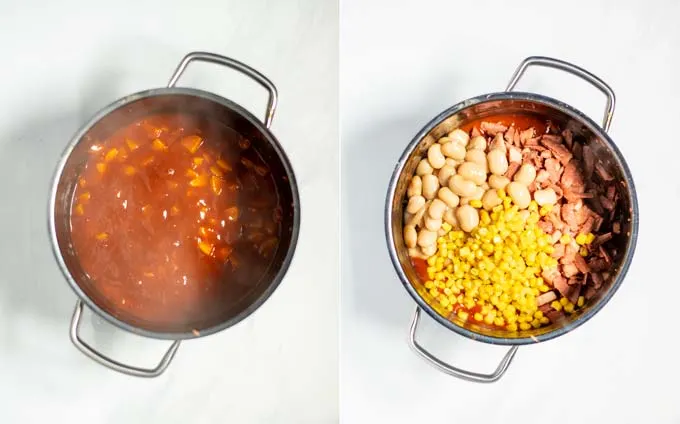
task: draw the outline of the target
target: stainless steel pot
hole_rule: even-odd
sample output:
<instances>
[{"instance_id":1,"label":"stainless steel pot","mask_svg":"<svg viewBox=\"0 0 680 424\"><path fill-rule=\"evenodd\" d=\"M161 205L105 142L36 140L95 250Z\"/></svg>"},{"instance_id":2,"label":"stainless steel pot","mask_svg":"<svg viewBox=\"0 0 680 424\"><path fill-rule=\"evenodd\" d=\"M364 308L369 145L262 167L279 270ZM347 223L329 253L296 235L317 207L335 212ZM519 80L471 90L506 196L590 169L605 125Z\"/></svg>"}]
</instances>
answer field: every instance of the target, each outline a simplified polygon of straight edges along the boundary
<instances>
[{"instance_id":1,"label":"stainless steel pot","mask_svg":"<svg viewBox=\"0 0 680 424\"><path fill-rule=\"evenodd\" d=\"M607 133L612 120L615 104L615 96L611 88L599 78L584 69L560 60L544 57L529 57L520 64L504 92L481 95L461 102L444 111L427 124L413 139L399 159L389 185L385 211L385 226L388 248L393 265L404 286L417 304L410 329L409 340L411 347L428 362L447 374L474 382L495 382L503 376L515 355L519 345L542 342L563 335L584 323L599 311L612 297L623 281L633 257L636 244L639 224L637 198L631 173L622 155ZM528 114L557 123L588 140L599 161L616 177L619 196L624 203L621 235L615 241L623 253L614 264L610 278L596 296L587 303L584 308L560 322L543 328L521 331L516 334L483 328L472 323L466 323L456 318L447 318L448 313L441 310L421 284L411 263L402 235L404 199L408 185L419 161L426 156L427 149L440 137L454 129L472 121L506 114ZM415 340L421 309L446 328L471 339L487 343L512 346L501 361L496 370L489 374L473 372L453 366L432 355ZM578 110L558 100L537 94L512 91L529 66L540 66L554 68L570 73L583 79L605 94L607 100L604 118L601 127Z\"/></svg>"},{"instance_id":2,"label":"stainless steel pot","mask_svg":"<svg viewBox=\"0 0 680 424\"><path fill-rule=\"evenodd\" d=\"M290 265L296 247L300 225L300 204L298 188L292 167L279 142L269 130L277 104L277 90L271 81L254 69L233 59L209 53L194 52L185 56L171 77L167 87L153 89L132 94L116 101L100 111L76 133L62 155L53 180L49 204L49 229L54 255L66 279L79 298L72 319L70 330L71 340L80 351L97 362L119 372L141 377L156 377L165 371L176 353L181 340L210 335L230 327L246 318L262 305L279 285ZM114 306L104 300L82 269L72 246L70 232L70 214L72 198L78 178L87 159L87 146L82 141L86 135L105 134L141 117L158 112L184 112L198 114L226 125L249 139L268 164L274 177L283 210L280 245L266 274L243 299L226 306L219 316L182 327L171 327L114 316ZM123 364L104 355L82 340L78 332L84 304L108 321L125 330L142 336L175 340L155 368L147 369ZM175 86L187 66L194 61L210 62L234 69L253 79L268 91L269 99L263 123L241 106L215 94L191 88L179 88Z\"/></svg>"}]
</instances>

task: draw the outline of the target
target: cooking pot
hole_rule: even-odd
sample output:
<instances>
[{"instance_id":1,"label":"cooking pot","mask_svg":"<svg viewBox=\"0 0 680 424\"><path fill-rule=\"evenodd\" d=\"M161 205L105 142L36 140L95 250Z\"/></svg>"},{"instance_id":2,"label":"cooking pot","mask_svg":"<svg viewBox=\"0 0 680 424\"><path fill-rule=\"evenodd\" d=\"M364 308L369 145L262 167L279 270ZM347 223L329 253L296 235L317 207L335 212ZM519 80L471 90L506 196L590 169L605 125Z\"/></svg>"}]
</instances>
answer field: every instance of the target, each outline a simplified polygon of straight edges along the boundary
<instances>
[{"instance_id":1,"label":"cooking pot","mask_svg":"<svg viewBox=\"0 0 680 424\"><path fill-rule=\"evenodd\" d=\"M589 320L610 300L623 281L634 255L639 225L637 197L631 173L622 155L607 133L611 123L615 106L615 95L611 88L595 75L573 64L547 57L529 57L520 64L504 92L486 94L463 101L445 110L427 124L410 142L397 163L389 185L385 211L385 226L388 249L392 263L405 288L417 304L409 332L409 344L415 352L436 368L450 375L471 381L488 383L498 381L506 372L520 345L546 341L565 334ZM598 160L614 175L620 200L623 204L622 232L614 243L624 253L613 263L610 276L596 296L588 301L585 307L561 321L544 327L514 333L486 328L451 317L435 302L419 280L403 240L404 200L409 183L419 161L426 156L427 150L437 139L453 130L470 122L509 114L527 115L554 122L587 140ZM433 355L417 342L415 335L422 310L447 329L471 339L491 344L511 346L496 369L490 374L468 371L449 364ZM600 126L576 109L558 100L538 94L512 91L528 68L533 66L550 67L570 73L583 79L606 95L605 115Z\"/></svg>"},{"instance_id":2,"label":"cooking pot","mask_svg":"<svg viewBox=\"0 0 680 424\"><path fill-rule=\"evenodd\" d=\"M297 242L300 224L300 205L298 188L292 167L280 144L270 129L277 103L277 90L272 82L256 70L236 60L210 53L192 52L184 57L171 77L167 87L147 90L126 96L103 108L76 133L65 150L59 162L53 179L49 204L49 229L54 255L67 281L78 297L70 328L70 339L80 351L97 362L119 372L140 377L156 377L165 371L179 348L181 340L210 335L230 327L249 316L265 302L279 285L290 265ZM122 317L116 314L116 306L105 300L83 270L73 247L70 232L70 217L72 200L77 181L87 160L87 145L83 142L87 135L111 132L135 120L159 112L176 112L197 114L225 125L248 139L267 164L274 178L282 210L280 244L266 273L243 298L225 306L219 315L184 327L143 324L131 317ZM149 369L124 364L105 356L80 338L79 329L84 304L106 320L127 331L143 336L174 341L156 367ZM251 78L265 88L270 94L263 123L245 109L232 101L212 93L196 89L175 87L190 62L208 62L225 66L238 71Z\"/></svg>"}]
</instances>

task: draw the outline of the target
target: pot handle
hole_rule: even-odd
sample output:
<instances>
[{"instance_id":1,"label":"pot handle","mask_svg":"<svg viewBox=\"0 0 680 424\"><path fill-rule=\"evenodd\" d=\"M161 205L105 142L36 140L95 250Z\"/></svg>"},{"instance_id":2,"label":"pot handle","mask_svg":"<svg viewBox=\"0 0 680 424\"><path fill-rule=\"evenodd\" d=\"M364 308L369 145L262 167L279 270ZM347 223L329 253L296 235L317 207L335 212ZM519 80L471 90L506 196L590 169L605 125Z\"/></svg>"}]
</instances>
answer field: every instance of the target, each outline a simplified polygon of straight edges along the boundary
<instances>
[{"instance_id":1,"label":"pot handle","mask_svg":"<svg viewBox=\"0 0 680 424\"><path fill-rule=\"evenodd\" d=\"M574 75L588 82L602 92L607 98L604 117L602 123L602 127L605 132L609 131L615 108L615 95L611 87L599 78L590 72L578 66L561 60L548 57L538 56L533 56L525 58L516 70L505 91L512 91L528 67L533 66L539 66L552 68L564 71Z\"/></svg>"},{"instance_id":2,"label":"pot handle","mask_svg":"<svg viewBox=\"0 0 680 424\"><path fill-rule=\"evenodd\" d=\"M180 340L175 340L155 368L151 369L140 368L123 364L104 355L93 348L81 339L79 335L79 329L83 307L83 302L78 300L74 311L70 328L70 338L74 345L84 354L98 363L111 369L131 376L152 378L161 375L167 368L174 357L180 345Z\"/></svg>"},{"instance_id":3,"label":"pot handle","mask_svg":"<svg viewBox=\"0 0 680 424\"><path fill-rule=\"evenodd\" d=\"M448 364L439 359L426 350L416 341L415 337L417 328L420 318L421 311L420 307L416 307L409 333L409 344L413 350L429 363L441 371L449 375L469 381L480 383L492 383L497 381L504 375L518 350L518 346L512 346L505 355L494 372L490 374L485 374L464 370Z\"/></svg>"},{"instance_id":4,"label":"pot handle","mask_svg":"<svg viewBox=\"0 0 680 424\"><path fill-rule=\"evenodd\" d=\"M204 52L191 52L184 57L176 69L168 83L168 87L174 87L182 74L186 69L190 62L195 61L199 61L208 62L225 66L238 71L248 76L258 83L268 91L269 97L264 123L267 128L270 128L277 105L278 99L277 89L270 80L259 72L247 65L234 59L212 53Z\"/></svg>"}]
</instances>

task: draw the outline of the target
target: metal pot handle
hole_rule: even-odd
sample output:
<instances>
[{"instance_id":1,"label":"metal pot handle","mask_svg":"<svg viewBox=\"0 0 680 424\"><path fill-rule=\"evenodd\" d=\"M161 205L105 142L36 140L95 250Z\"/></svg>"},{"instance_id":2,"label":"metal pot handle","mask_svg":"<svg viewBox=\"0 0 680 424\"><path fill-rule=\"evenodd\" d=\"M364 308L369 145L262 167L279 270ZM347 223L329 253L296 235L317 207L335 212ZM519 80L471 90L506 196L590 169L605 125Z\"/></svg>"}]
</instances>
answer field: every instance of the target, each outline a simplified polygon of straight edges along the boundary
<instances>
[{"instance_id":1,"label":"metal pot handle","mask_svg":"<svg viewBox=\"0 0 680 424\"><path fill-rule=\"evenodd\" d=\"M599 90L604 93L607 99L604 117L602 123L602 127L605 132L609 131L615 108L615 95L611 87L598 77L586 70L578 66L561 60L548 57L536 56L532 56L526 58L517 68L508 85L505 91L512 91L528 67L533 66L539 66L552 68L564 71L574 75L588 82Z\"/></svg>"},{"instance_id":2,"label":"metal pot handle","mask_svg":"<svg viewBox=\"0 0 680 424\"><path fill-rule=\"evenodd\" d=\"M423 348L415 339L416 332L421 312L420 307L416 307L409 333L409 344L413 350L429 363L441 371L449 375L469 381L480 383L492 383L497 381L504 375L518 350L518 346L512 346L505 355L494 372L490 374L483 374L461 369L448 364L439 359Z\"/></svg>"},{"instance_id":3,"label":"metal pot handle","mask_svg":"<svg viewBox=\"0 0 680 424\"><path fill-rule=\"evenodd\" d=\"M152 378L161 375L167 368L174 357L180 345L180 340L174 341L156 367L151 369L140 368L123 364L104 355L93 348L85 342L79 336L79 329L83 307L83 302L78 300L74 311L70 328L70 338L74 345L84 354L98 363L111 369L131 376Z\"/></svg>"},{"instance_id":4,"label":"metal pot handle","mask_svg":"<svg viewBox=\"0 0 680 424\"><path fill-rule=\"evenodd\" d=\"M223 56L212 53L204 52L191 52L184 57L176 69L168 83L168 87L174 87L177 82L191 61L202 61L222 65L238 71L248 76L265 88L269 93L269 98L264 123L267 128L270 128L276 108L278 100L277 89L271 81L259 72L247 65L236 60Z\"/></svg>"}]
</instances>

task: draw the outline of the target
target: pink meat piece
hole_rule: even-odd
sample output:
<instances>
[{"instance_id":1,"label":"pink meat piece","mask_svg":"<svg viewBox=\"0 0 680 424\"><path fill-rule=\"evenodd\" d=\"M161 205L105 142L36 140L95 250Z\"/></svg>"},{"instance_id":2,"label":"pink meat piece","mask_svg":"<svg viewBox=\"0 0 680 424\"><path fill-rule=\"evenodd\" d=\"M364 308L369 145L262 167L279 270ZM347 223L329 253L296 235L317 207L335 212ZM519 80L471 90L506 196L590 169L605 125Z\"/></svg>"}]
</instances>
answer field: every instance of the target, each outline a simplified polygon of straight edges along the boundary
<instances>
[{"instance_id":1,"label":"pink meat piece","mask_svg":"<svg viewBox=\"0 0 680 424\"><path fill-rule=\"evenodd\" d=\"M553 232L553 225L552 223L548 221L541 220L536 224L544 233L549 234Z\"/></svg>"},{"instance_id":2,"label":"pink meat piece","mask_svg":"<svg viewBox=\"0 0 680 424\"><path fill-rule=\"evenodd\" d=\"M559 291L562 296L567 297L569 293L570 289L567 279L560 275L553 280L553 287Z\"/></svg>"},{"instance_id":3,"label":"pink meat piece","mask_svg":"<svg viewBox=\"0 0 680 424\"><path fill-rule=\"evenodd\" d=\"M506 149L506 141L504 138L502 133L498 133L492 140L488 145L488 150L499 149L503 151L507 150Z\"/></svg>"},{"instance_id":4,"label":"pink meat piece","mask_svg":"<svg viewBox=\"0 0 680 424\"><path fill-rule=\"evenodd\" d=\"M547 282L551 284L559 277L561 276L559 271L555 268L552 268L548 269L544 269L541 274L542 278Z\"/></svg>"},{"instance_id":5,"label":"pink meat piece","mask_svg":"<svg viewBox=\"0 0 680 424\"><path fill-rule=\"evenodd\" d=\"M511 125L506 132L504 136L504 139L507 141L512 143L517 132L517 131L514 125Z\"/></svg>"},{"instance_id":6,"label":"pink meat piece","mask_svg":"<svg viewBox=\"0 0 680 424\"><path fill-rule=\"evenodd\" d=\"M574 257L574 264L578 271L585 274L586 273L590 272L590 269L584 258L579 254Z\"/></svg>"},{"instance_id":7,"label":"pink meat piece","mask_svg":"<svg viewBox=\"0 0 680 424\"><path fill-rule=\"evenodd\" d=\"M586 289L584 296L586 301L590 300L590 299L594 298L597 293L597 289L596 289L592 286L587 286Z\"/></svg>"},{"instance_id":8,"label":"pink meat piece","mask_svg":"<svg viewBox=\"0 0 680 424\"><path fill-rule=\"evenodd\" d=\"M599 251L600 255L602 258L607 264L609 267L612 263L612 262L611 258L605 248L601 245L600 247L599 245Z\"/></svg>"},{"instance_id":9,"label":"pink meat piece","mask_svg":"<svg viewBox=\"0 0 680 424\"><path fill-rule=\"evenodd\" d=\"M570 278L578 274L579 272L578 268L573 264L564 264L566 265L562 265L562 273L566 278Z\"/></svg>"},{"instance_id":10,"label":"pink meat piece","mask_svg":"<svg viewBox=\"0 0 680 424\"><path fill-rule=\"evenodd\" d=\"M556 183L560 181L561 173L561 167L558 160L550 158L545 160L544 165L545 170L550 174L550 182Z\"/></svg>"},{"instance_id":11,"label":"pink meat piece","mask_svg":"<svg viewBox=\"0 0 680 424\"><path fill-rule=\"evenodd\" d=\"M511 162L504 176L511 180L519 169L521 165L520 163L516 162Z\"/></svg>"},{"instance_id":12,"label":"pink meat piece","mask_svg":"<svg viewBox=\"0 0 680 424\"><path fill-rule=\"evenodd\" d=\"M560 243L559 243L554 246L554 250L551 256L557 259L559 259L563 257L565 253L565 245Z\"/></svg>"},{"instance_id":13,"label":"pink meat piece","mask_svg":"<svg viewBox=\"0 0 680 424\"><path fill-rule=\"evenodd\" d=\"M577 160L573 160L565 165L563 173L560 181L563 188L568 188L575 192L584 192L585 188L585 184L581 173L579 168L579 164Z\"/></svg>"},{"instance_id":14,"label":"pink meat piece","mask_svg":"<svg viewBox=\"0 0 680 424\"><path fill-rule=\"evenodd\" d=\"M572 229L578 229L578 223L575 208L573 204L563 204L561 207L561 217L564 222Z\"/></svg>"},{"instance_id":15,"label":"pink meat piece","mask_svg":"<svg viewBox=\"0 0 680 424\"><path fill-rule=\"evenodd\" d=\"M614 180L614 178L605 167L602 163L598 161L595 166L595 170L598 175L603 180L608 182Z\"/></svg>"},{"instance_id":16,"label":"pink meat piece","mask_svg":"<svg viewBox=\"0 0 680 424\"><path fill-rule=\"evenodd\" d=\"M576 202L582 199L587 198L592 198L594 195L588 192L582 192L584 193L574 191L570 188L566 188L563 186L561 186L563 195L565 199L569 202Z\"/></svg>"},{"instance_id":17,"label":"pink meat piece","mask_svg":"<svg viewBox=\"0 0 680 424\"><path fill-rule=\"evenodd\" d=\"M550 175L545 169L541 169L537 174L535 180L536 182L541 183L545 182L546 180L547 182L550 177Z\"/></svg>"},{"instance_id":18,"label":"pink meat piece","mask_svg":"<svg viewBox=\"0 0 680 424\"><path fill-rule=\"evenodd\" d=\"M498 133L507 131L508 127L500 123L494 123L483 121L480 126L482 132L490 135L494 136Z\"/></svg>"},{"instance_id":19,"label":"pink meat piece","mask_svg":"<svg viewBox=\"0 0 680 424\"><path fill-rule=\"evenodd\" d=\"M563 312L561 311L560 311L553 310L548 312L544 315L554 324L559 324L562 319L563 321L565 316Z\"/></svg>"},{"instance_id":20,"label":"pink meat piece","mask_svg":"<svg viewBox=\"0 0 680 424\"><path fill-rule=\"evenodd\" d=\"M558 161L565 165L571 160L573 156L571 152L562 144L555 141L554 142L554 138L549 138L552 137L548 135L544 135L540 140L542 144L550 150Z\"/></svg>"},{"instance_id":21,"label":"pink meat piece","mask_svg":"<svg viewBox=\"0 0 680 424\"><path fill-rule=\"evenodd\" d=\"M548 304L553 301L557 299L556 295L553 291L549 291L540 295L536 298L537 305L540 307L540 306Z\"/></svg>"}]
</instances>

